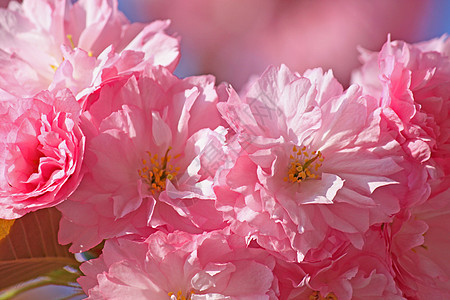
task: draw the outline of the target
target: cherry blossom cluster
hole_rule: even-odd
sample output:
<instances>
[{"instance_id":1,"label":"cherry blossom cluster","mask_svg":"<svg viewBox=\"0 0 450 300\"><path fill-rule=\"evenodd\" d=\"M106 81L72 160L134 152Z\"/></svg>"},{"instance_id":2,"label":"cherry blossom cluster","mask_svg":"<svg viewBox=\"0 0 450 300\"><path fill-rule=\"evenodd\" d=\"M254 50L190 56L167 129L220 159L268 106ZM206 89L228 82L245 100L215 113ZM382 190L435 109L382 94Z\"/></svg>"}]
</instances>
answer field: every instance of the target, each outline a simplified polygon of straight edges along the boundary
<instances>
[{"instance_id":1,"label":"cherry blossom cluster","mask_svg":"<svg viewBox=\"0 0 450 300\"><path fill-rule=\"evenodd\" d=\"M172 75L179 59L179 39L166 33L169 21L158 21L148 24L130 23L111 0L25 0L20 4L12 1L7 9L0 9L0 219L16 219L37 210L54 206L62 213L58 238L60 244L70 244L72 253L84 252L104 242L101 257L82 263L79 282L89 299L309 299L444 299L450 294L450 262L448 258L450 221L450 40L445 37L415 44L387 40L380 52L361 51L362 66L353 72L353 84L345 90L331 72L313 68L300 75L284 65L269 68L238 92L229 85L216 83L212 74L182 78Z\"/></svg>"}]
</instances>

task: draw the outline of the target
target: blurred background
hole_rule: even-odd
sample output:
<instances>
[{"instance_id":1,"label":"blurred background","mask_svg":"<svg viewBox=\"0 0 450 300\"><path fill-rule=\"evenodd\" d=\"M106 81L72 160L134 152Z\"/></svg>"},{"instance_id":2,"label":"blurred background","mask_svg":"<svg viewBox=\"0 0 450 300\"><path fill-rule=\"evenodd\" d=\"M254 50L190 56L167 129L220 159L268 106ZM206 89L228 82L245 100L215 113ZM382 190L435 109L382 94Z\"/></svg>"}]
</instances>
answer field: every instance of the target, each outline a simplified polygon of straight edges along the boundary
<instances>
[{"instance_id":1,"label":"blurred background","mask_svg":"<svg viewBox=\"0 0 450 300\"><path fill-rule=\"evenodd\" d=\"M188 0L118 0L120 9L132 22L148 22L159 19L172 19L171 33L181 37L182 58L175 74L181 77L204 74L214 74L219 82L225 81L231 83L238 89L244 85L251 75L260 74L271 64L278 65L285 62L291 69L301 73L308 68L321 67L326 70L331 69L343 85L348 86L351 70L359 66L357 46L372 50L378 51L387 38L387 33L391 34L392 40L399 39L412 43L438 37L450 31L450 0ZM0 0L0 7L6 7L9 0Z\"/></svg>"},{"instance_id":2,"label":"blurred background","mask_svg":"<svg viewBox=\"0 0 450 300\"><path fill-rule=\"evenodd\" d=\"M315 0L200 0L119 0L120 9L133 21L149 21L157 19L172 19L171 32L178 34L181 38L182 59L176 74L182 77L186 76L211 73L217 77L218 82L227 81L239 89L252 74L261 74L268 65L286 63L291 69L302 73L306 68L320 67L333 70L335 75L344 85L348 85L351 70L359 66L357 45L372 50L379 50L387 38L387 34L391 32L392 40L399 39L409 42L416 42L440 36L450 30L450 0L444 0Z\"/></svg>"},{"instance_id":3,"label":"blurred background","mask_svg":"<svg viewBox=\"0 0 450 300\"><path fill-rule=\"evenodd\" d=\"M271 64L287 64L290 69L301 73L308 68L321 67L325 69L333 69L335 75L344 86L348 85L351 71L359 66L357 45L370 50L379 51L389 32L393 40L398 39L413 43L437 37L450 32L450 0L199 0L118 0L120 8L132 22L148 22L158 19L172 19L171 33L180 37L182 57L178 68L175 73L181 77L204 74L213 74L219 82L225 81L231 83L237 89L241 88L251 76L260 74ZM13 299L82 299L82 296L70 297L76 290L60 287L44 287L23 294ZM0 7L5 7L9 0L0 0Z\"/></svg>"}]
</instances>

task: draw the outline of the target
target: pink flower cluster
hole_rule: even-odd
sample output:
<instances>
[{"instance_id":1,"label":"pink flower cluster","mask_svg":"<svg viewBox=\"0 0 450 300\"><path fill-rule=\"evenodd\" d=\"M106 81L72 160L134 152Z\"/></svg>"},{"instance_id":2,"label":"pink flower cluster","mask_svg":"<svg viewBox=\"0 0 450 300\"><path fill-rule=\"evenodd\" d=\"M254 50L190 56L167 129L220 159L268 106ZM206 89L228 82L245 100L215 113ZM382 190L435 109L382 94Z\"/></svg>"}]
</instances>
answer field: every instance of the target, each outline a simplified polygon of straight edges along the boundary
<instances>
[{"instance_id":1,"label":"pink flower cluster","mask_svg":"<svg viewBox=\"0 0 450 300\"><path fill-rule=\"evenodd\" d=\"M0 9L0 219L14 219L41 208L56 206L62 213L59 235L60 244L71 244L71 252L84 252L105 241L101 257L82 263L79 282L89 299L328 299L445 299L450 292L450 263L448 259L450 216L450 40L445 37L414 45L388 40L379 53L361 52L362 67L353 73L354 84L345 90L329 70L313 69L299 75L284 65L269 68L238 93L228 84L217 85L212 75L178 78L172 74L179 58L179 40L165 33L168 21L131 25L117 9L117 1L109 0L24 0L22 4L11 2L7 9Z\"/></svg>"}]
</instances>

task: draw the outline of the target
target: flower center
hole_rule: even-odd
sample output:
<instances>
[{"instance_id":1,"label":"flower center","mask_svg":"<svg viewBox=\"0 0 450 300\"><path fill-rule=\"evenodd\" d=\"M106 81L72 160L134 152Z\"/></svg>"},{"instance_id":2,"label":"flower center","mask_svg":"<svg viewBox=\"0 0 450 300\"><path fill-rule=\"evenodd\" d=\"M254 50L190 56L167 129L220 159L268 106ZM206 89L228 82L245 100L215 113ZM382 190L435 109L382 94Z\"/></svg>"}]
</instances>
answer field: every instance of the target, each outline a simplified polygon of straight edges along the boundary
<instances>
[{"instance_id":1,"label":"flower center","mask_svg":"<svg viewBox=\"0 0 450 300\"><path fill-rule=\"evenodd\" d=\"M72 49L72 50L76 48L74 43L73 40L73 36L71 34L67 34L66 36L70 43L70 45ZM52 71L56 71L58 68L58 66L51 64L50 63L50 67L54 70ZM88 56L92 57L93 55L93 54L90 50L88 53ZM63 56L63 60L64 62L64 58Z\"/></svg>"},{"instance_id":2,"label":"flower center","mask_svg":"<svg viewBox=\"0 0 450 300\"><path fill-rule=\"evenodd\" d=\"M139 175L149 186L149 190L153 193L151 194L156 194L166 189L166 180L172 180L177 174L179 168L169 164L172 158L168 153L172 149L169 147L162 158L159 158L157 154L152 155L149 151L147 151L148 159L142 159L143 167L137 171ZM180 157L177 154L174 158Z\"/></svg>"},{"instance_id":3,"label":"flower center","mask_svg":"<svg viewBox=\"0 0 450 300\"><path fill-rule=\"evenodd\" d=\"M309 300L336 300L338 299L334 293L332 292L327 294L327 296L325 297L322 296L319 291L313 291L309 297Z\"/></svg>"},{"instance_id":4,"label":"flower center","mask_svg":"<svg viewBox=\"0 0 450 300\"><path fill-rule=\"evenodd\" d=\"M181 290L176 293L170 292L168 294L170 298L170 300L189 300L191 299L191 295L195 293L192 291L185 296L183 294Z\"/></svg>"},{"instance_id":5,"label":"flower center","mask_svg":"<svg viewBox=\"0 0 450 300\"><path fill-rule=\"evenodd\" d=\"M295 145L292 150L293 153L290 156L290 162L287 177L284 177L284 181L294 183L303 181L309 178L316 179L320 177L319 175L315 174L321 166L324 159L322 153L319 151L312 151L310 154L305 146L300 149L298 149Z\"/></svg>"},{"instance_id":6,"label":"flower center","mask_svg":"<svg viewBox=\"0 0 450 300\"><path fill-rule=\"evenodd\" d=\"M427 246L423 244L418 246L417 247L411 249L414 253L418 253L417 252L416 248L418 249L418 247L422 247L423 249L428 250L428 246Z\"/></svg>"}]
</instances>

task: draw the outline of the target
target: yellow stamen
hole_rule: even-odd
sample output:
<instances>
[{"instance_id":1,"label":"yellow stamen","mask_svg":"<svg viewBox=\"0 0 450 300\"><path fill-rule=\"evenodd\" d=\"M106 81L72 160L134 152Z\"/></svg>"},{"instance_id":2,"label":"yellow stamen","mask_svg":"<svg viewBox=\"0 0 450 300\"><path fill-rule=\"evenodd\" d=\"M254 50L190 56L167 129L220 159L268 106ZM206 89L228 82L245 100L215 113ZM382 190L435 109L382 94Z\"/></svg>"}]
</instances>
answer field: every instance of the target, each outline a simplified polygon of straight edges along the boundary
<instances>
[{"instance_id":1,"label":"yellow stamen","mask_svg":"<svg viewBox=\"0 0 450 300\"><path fill-rule=\"evenodd\" d=\"M182 291L178 291L176 294L172 292L169 292L168 295L170 298L170 300L190 300L192 295L195 293L192 291L187 294L187 296L183 295Z\"/></svg>"},{"instance_id":2,"label":"yellow stamen","mask_svg":"<svg viewBox=\"0 0 450 300\"><path fill-rule=\"evenodd\" d=\"M337 296L332 292L330 294L329 292L325 298L325 300L338 300Z\"/></svg>"},{"instance_id":3,"label":"yellow stamen","mask_svg":"<svg viewBox=\"0 0 450 300\"><path fill-rule=\"evenodd\" d=\"M179 171L178 167L174 168L172 164L168 165L167 163L173 158L167 154L172 150L170 146L163 157L159 160L157 154L153 155L147 150L148 159L142 159L143 167L138 170L138 175L142 178L145 183L147 183L152 194L156 194L164 190L165 190L167 180L173 180Z\"/></svg>"},{"instance_id":4,"label":"yellow stamen","mask_svg":"<svg viewBox=\"0 0 450 300\"><path fill-rule=\"evenodd\" d=\"M313 291L309 297L309 300L319 300L323 297L321 297L319 292L317 291Z\"/></svg>"},{"instance_id":5,"label":"yellow stamen","mask_svg":"<svg viewBox=\"0 0 450 300\"><path fill-rule=\"evenodd\" d=\"M337 296L332 292L327 294L326 298L325 296L324 298L319 291L313 291L309 297L309 300L338 300Z\"/></svg>"},{"instance_id":6,"label":"yellow stamen","mask_svg":"<svg viewBox=\"0 0 450 300\"><path fill-rule=\"evenodd\" d=\"M295 146L293 146L292 151L293 152L290 156L290 162L287 177L283 177L284 181L296 182L300 182L309 179L316 179L320 176L312 172L318 172L322 164L318 163L324 160L323 156L321 152L315 150L309 153L305 145L300 150Z\"/></svg>"},{"instance_id":7,"label":"yellow stamen","mask_svg":"<svg viewBox=\"0 0 450 300\"><path fill-rule=\"evenodd\" d=\"M72 35L71 34L67 34L66 36L70 43L73 50L75 48L75 44L74 44Z\"/></svg>"}]
</instances>

